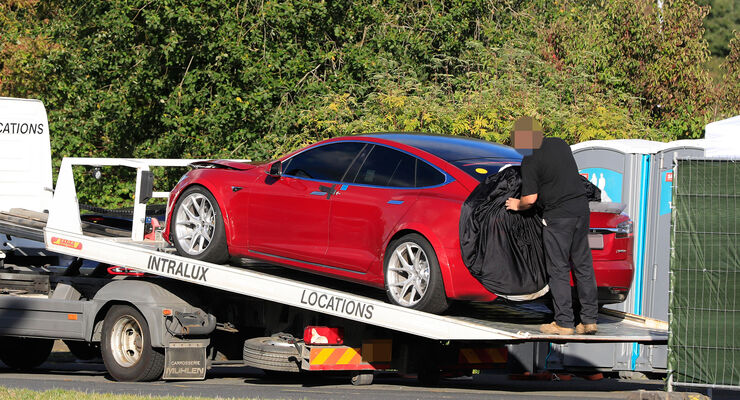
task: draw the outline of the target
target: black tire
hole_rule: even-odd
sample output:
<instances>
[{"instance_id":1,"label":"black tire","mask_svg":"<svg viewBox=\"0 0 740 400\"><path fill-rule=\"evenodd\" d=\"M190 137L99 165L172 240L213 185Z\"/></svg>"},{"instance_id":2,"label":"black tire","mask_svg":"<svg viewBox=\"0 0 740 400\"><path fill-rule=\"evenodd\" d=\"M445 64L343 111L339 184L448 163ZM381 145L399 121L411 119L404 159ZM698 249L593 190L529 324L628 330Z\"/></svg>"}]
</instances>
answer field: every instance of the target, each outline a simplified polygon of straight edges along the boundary
<instances>
[{"instance_id":1,"label":"black tire","mask_svg":"<svg viewBox=\"0 0 740 400\"><path fill-rule=\"evenodd\" d=\"M101 358L101 354L100 343L91 343L80 341L65 340L64 342L67 346L72 354L79 360L90 360L97 359Z\"/></svg>"},{"instance_id":2,"label":"black tire","mask_svg":"<svg viewBox=\"0 0 740 400\"><path fill-rule=\"evenodd\" d=\"M243 357L245 365L262 369L267 371L300 372L300 354L294 345L282 340L279 337L273 336L271 337L262 337L250 339L244 342Z\"/></svg>"},{"instance_id":3,"label":"black tire","mask_svg":"<svg viewBox=\"0 0 740 400\"><path fill-rule=\"evenodd\" d=\"M441 373L439 369L429 368L425 368L418 372L417 377L418 382L423 386L430 387L439 385L441 377Z\"/></svg>"},{"instance_id":4,"label":"black tire","mask_svg":"<svg viewBox=\"0 0 740 400\"><path fill-rule=\"evenodd\" d=\"M54 341L51 339L25 338L17 337L0 337L0 360L10 368L20 370L29 370L39 366L45 362L51 353Z\"/></svg>"},{"instance_id":5,"label":"black tire","mask_svg":"<svg viewBox=\"0 0 740 400\"><path fill-rule=\"evenodd\" d=\"M207 262L222 264L229 260L229 256L223 219L219 205L213 195L206 188L196 185L187 189L180 195L172 213L170 229L173 241L179 255ZM187 241L187 238L179 237L178 221L180 210L184 211L183 207L188 207L191 198L201 196L207 199L215 213L214 220L214 226L211 239L204 249L195 249L191 250L186 248L180 243L181 239ZM183 230L189 229L185 226Z\"/></svg>"},{"instance_id":6,"label":"black tire","mask_svg":"<svg viewBox=\"0 0 740 400\"><path fill-rule=\"evenodd\" d=\"M392 241L387 248L384 261L384 277L386 292L391 303L416 310L437 314L444 312L450 305L445 293L444 284L437 257L432 245L422 236L416 233L412 233L403 236ZM396 250L407 243L417 246L423 251L428 263L429 269L429 276L426 290L420 299L413 304L404 304L400 302L394 297L391 287L393 284L389 275L389 266Z\"/></svg>"},{"instance_id":7,"label":"black tire","mask_svg":"<svg viewBox=\"0 0 740 400\"><path fill-rule=\"evenodd\" d=\"M151 346L151 337L147 321L140 312L131 306L123 305L114 305L108 312L103 323L103 334L101 340L101 349L103 361L110 375L117 381L150 381L158 379L164 370L164 354L162 349L156 349ZM128 350L120 338L135 335L134 343L139 342L135 346L137 350Z\"/></svg>"}]
</instances>

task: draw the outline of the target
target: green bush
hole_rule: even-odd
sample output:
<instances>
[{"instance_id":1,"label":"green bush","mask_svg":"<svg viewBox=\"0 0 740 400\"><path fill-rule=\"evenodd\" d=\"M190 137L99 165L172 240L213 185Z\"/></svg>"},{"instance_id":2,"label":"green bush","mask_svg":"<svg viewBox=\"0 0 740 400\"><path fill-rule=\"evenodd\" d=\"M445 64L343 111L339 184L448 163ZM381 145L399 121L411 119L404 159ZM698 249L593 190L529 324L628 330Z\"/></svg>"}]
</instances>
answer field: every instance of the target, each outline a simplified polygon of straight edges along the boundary
<instances>
[{"instance_id":1,"label":"green bush","mask_svg":"<svg viewBox=\"0 0 740 400\"><path fill-rule=\"evenodd\" d=\"M269 159L323 138L374 131L422 131L470 136L506 143L514 119L524 114L540 118L548 132L574 142L592 139L627 138L670 139L700 136L705 122L737 111L737 102L728 100L738 88L737 51L728 55L726 81L715 88L704 68L708 53L701 22L708 11L687 0L666 0L662 14L650 0L575 1L511 0L451 0L435 2L275 0L253 1L204 0L172 1L114 0L102 2L75 0L12 0L0 4L0 95L40 98L48 107L55 165L64 156L112 157L233 158ZM82 175L81 201L107 206L131 195L124 184L103 187Z\"/></svg>"}]
</instances>

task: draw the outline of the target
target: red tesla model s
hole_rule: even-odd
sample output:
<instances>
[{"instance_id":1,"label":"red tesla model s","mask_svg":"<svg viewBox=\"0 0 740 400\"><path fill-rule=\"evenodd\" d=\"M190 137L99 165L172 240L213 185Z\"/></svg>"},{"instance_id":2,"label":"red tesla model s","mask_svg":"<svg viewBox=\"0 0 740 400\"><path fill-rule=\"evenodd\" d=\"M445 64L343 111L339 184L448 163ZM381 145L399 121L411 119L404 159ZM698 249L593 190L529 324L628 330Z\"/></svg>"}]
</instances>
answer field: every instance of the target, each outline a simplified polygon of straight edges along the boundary
<instances>
[{"instance_id":1,"label":"red tesla model s","mask_svg":"<svg viewBox=\"0 0 740 400\"><path fill-rule=\"evenodd\" d=\"M438 313L447 309L449 300L492 301L497 297L484 288L469 272L461 258L459 224L461 207L472 190L484 179L506 165L519 165L521 157L513 148L485 141L459 137L401 133L387 133L328 139L292 153L270 163L251 164L219 160L196 163L171 192L164 235L181 255L204 261L222 263L233 257L253 258L385 289L391 302L406 307ZM592 212L591 219L594 263L601 304L625 300L633 277L631 223L626 215L612 212Z\"/></svg>"}]
</instances>

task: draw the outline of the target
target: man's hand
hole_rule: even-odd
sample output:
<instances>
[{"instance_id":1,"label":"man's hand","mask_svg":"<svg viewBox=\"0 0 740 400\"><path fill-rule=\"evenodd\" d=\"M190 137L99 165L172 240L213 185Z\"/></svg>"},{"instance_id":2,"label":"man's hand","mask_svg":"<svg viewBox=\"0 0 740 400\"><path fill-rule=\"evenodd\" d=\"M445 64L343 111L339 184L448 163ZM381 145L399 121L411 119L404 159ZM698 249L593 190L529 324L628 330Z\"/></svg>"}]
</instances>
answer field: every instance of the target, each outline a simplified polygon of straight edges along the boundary
<instances>
[{"instance_id":1,"label":"man's hand","mask_svg":"<svg viewBox=\"0 0 740 400\"><path fill-rule=\"evenodd\" d=\"M537 199L538 195L536 192L535 194L524 196L520 199L512 198L507 199L505 205L507 210L516 211L522 211L528 209L534 205Z\"/></svg>"},{"instance_id":2,"label":"man's hand","mask_svg":"<svg viewBox=\"0 0 740 400\"><path fill-rule=\"evenodd\" d=\"M519 211L520 199L513 198L509 198L508 200L507 198L505 205L507 210L515 211Z\"/></svg>"}]
</instances>

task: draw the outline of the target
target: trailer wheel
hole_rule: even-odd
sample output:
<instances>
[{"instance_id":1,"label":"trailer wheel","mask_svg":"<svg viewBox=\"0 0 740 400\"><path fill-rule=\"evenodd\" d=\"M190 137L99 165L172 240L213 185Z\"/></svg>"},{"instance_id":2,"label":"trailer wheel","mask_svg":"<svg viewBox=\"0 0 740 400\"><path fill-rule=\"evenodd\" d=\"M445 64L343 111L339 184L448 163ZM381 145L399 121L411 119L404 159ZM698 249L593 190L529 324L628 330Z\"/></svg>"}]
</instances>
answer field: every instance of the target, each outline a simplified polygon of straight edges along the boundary
<instances>
[{"instance_id":1,"label":"trailer wheel","mask_svg":"<svg viewBox=\"0 0 740 400\"><path fill-rule=\"evenodd\" d=\"M201 186L193 186L183 192L180 196L172 214L171 231L174 237L173 242L179 254L184 256L203 261L217 263L225 263L229 257L222 213L216 200L208 190Z\"/></svg>"},{"instance_id":2,"label":"trailer wheel","mask_svg":"<svg viewBox=\"0 0 740 400\"><path fill-rule=\"evenodd\" d=\"M436 253L430 243L421 235L413 233L403 236L391 242L386 252L384 263L384 271L386 291L389 299L393 304L422 311L438 314L448 309L448 301L445 293L443 281Z\"/></svg>"},{"instance_id":3,"label":"trailer wheel","mask_svg":"<svg viewBox=\"0 0 740 400\"><path fill-rule=\"evenodd\" d=\"M354 371L351 376L351 381L352 385L357 386L371 385L374 379L374 375L372 371Z\"/></svg>"},{"instance_id":4,"label":"trailer wheel","mask_svg":"<svg viewBox=\"0 0 740 400\"><path fill-rule=\"evenodd\" d=\"M164 368L164 355L161 349L156 349L151 346L151 340L148 323L140 312L131 306L123 305L115 305L108 311L103 324L103 334L101 340L102 357L107 370L116 381L149 381L157 379L161 376Z\"/></svg>"},{"instance_id":5,"label":"trailer wheel","mask_svg":"<svg viewBox=\"0 0 740 400\"><path fill-rule=\"evenodd\" d=\"M28 370L37 367L46 361L52 350L54 341L51 339L25 338L17 337L0 337L0 360L10 368L21 370Z\"/></svg>"},{"instance_id":6,"label":"trailer wheel","mask_svg":"<svg viewBox=\"0 0 740 400\"><path fill-rule=\"evenodd\" d=\"M286 338L278 334L268 337L260 337L247 340L244 342L243 359L246 365L269 371L300 372L300 354L295 345L291 343L291 338Z\"/></svg>"}]
</instances>

